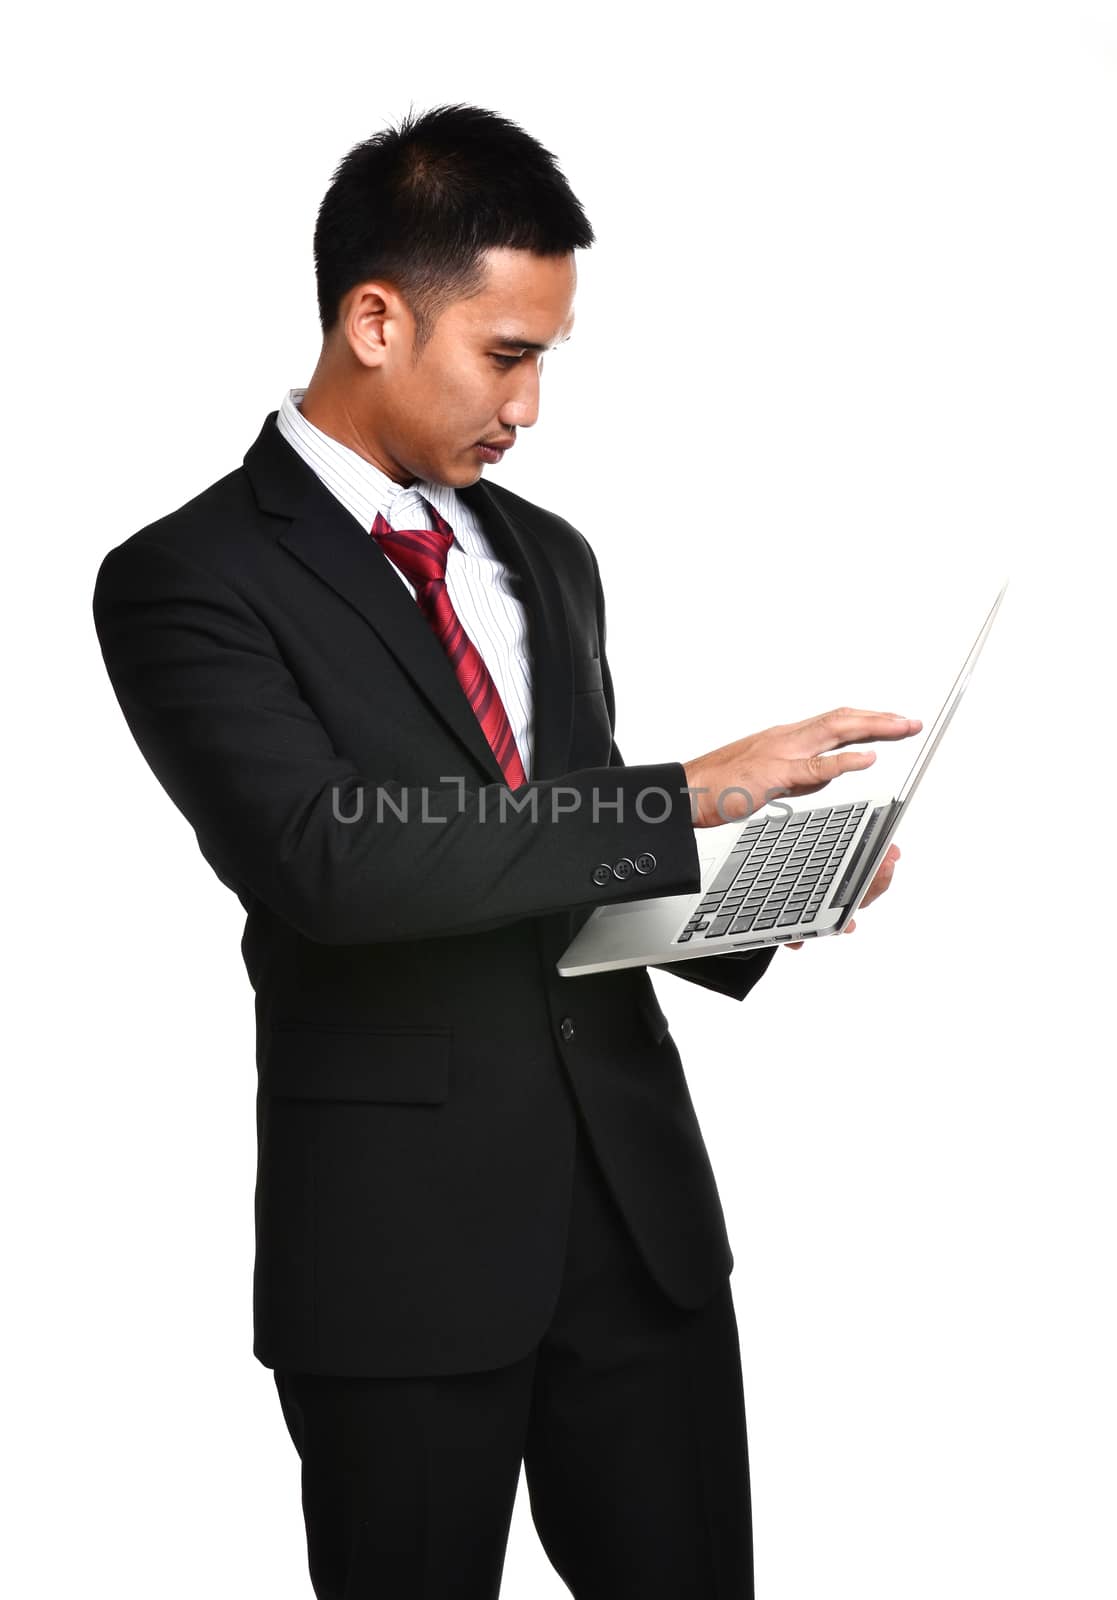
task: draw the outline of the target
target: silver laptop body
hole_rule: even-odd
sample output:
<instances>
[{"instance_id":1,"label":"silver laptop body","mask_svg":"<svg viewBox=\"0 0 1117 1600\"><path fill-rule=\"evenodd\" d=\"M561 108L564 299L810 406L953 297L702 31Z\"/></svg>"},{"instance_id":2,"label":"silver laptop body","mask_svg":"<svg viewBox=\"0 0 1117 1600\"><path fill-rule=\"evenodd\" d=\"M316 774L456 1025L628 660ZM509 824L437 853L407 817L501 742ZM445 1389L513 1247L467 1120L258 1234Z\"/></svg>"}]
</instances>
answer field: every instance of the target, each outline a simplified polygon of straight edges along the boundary
<instances>
[{"instance_id":1,"label":"silver laptop body","mask_svg":"<svg viewBox=\"0 0 1117 1600\"><path fill-rule=\"evenodd\" d=\"M840 933L847 926L882 861L899 822L958 705L1004 596L1006 579L897 797L812 806L798 811L778 800L748 820L697 831L702 887L696 892L634 900L596 908L557 963L560 976L572 976L759 948Z\"/></svg>"}]
</instances>

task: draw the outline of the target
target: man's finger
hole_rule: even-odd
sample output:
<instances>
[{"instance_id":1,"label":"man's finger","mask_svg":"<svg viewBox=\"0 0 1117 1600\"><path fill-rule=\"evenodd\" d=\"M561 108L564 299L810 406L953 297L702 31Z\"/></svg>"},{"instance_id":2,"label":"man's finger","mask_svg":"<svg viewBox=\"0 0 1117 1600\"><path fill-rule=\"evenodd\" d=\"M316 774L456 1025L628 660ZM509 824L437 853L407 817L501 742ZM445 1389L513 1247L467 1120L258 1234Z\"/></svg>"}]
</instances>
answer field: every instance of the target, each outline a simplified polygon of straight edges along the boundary
<instances>
[{"instance_id":1,"label":"man's finger","mask_svg":"<svg viewBox=\"0 0 1117 1600\"><path fill-rule=\"evenodd\" d=\"M892 846L877 871L862 901L862 906L868 905L882 894L890 887L899 853L898 849Z\"/></svg>"},{"instance_id":2,"label":"man's finger","mask_svg":"<svg viewBox=\"0 0 1117 1600\"><path fill-rule=\"evenodd\" d=\"M863 770L875 762L876 753L868 751L850 751L845 753L816 753L793 761L792 765L795 770L790 792L798 793L806 786L820 787L844 773Z\"/></svg>"},{"instance_id":3,"label":"man's finger","mask_svg":"<svg viewBox=\"0 0 1117 1600\"><path fill-rule=\"evenodd\" d=\"M840 707L793 726L800 748L809 748L812 753L841 748L849 744L877 740L896 740L908 737L922 728L922 720L893 713L885 713L846 707Z\"/></svg>"}]
</instances>

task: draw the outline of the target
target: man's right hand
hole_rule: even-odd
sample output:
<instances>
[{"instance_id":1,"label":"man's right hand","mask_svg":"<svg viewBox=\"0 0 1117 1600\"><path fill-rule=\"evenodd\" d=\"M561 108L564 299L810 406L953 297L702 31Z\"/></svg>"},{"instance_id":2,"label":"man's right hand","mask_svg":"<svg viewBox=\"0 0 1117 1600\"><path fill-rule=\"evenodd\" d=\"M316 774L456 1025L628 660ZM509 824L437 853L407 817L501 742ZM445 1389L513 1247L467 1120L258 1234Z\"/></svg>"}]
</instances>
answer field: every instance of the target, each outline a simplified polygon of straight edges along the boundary
<instances>
[{"instance_id":1,"label":"man's right hand","mask_svg":"<svg viewBox=\"0 0 1117 1600\"><path fill-rule=\"evenodd\" d=\"M891 714L841 707L801 722L770 728L683 764L688 783L692 793L692 813L695 828L715 826L752 815L777 797L814 793L840 774L869 767L875 760L875 753L867 751L827 754L850 744L879 740L898 740L919 732L922 720Z\"/></svg>"}]
</instances>

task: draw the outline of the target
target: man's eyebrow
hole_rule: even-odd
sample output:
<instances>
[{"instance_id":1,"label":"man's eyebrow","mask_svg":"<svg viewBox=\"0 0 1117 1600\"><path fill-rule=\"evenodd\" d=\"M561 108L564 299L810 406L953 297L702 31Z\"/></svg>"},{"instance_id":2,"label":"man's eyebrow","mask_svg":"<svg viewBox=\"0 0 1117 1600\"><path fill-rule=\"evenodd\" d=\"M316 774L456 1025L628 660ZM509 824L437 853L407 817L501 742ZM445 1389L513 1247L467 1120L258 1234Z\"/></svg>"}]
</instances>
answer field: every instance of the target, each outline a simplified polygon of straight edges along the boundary
<instances>
[{"instance_id":1,"label":"man's eyebrow","mask_svg":"<svg viewBox=\"0 0 1117 1600\"><path fill-rule=\"evenodd\" d=\"M545 352L557 347L553 345L546 345L514 334L512 335L495 335L491 342L502 347ZM564 339L555 343L564 343L571 335L567 334Z\"/></svg>"}]
</instances>

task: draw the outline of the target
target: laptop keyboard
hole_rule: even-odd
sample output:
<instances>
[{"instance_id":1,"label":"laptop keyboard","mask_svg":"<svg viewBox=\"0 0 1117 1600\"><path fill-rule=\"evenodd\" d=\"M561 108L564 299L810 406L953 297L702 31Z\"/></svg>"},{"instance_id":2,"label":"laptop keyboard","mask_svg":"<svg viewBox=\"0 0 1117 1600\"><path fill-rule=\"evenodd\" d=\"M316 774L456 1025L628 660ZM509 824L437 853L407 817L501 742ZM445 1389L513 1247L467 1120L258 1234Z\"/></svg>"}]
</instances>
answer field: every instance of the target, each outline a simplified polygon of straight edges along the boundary
<instances>
[{"instance_id":1,"label":"laptop keyboard","mask_svg":"<svg viewBox=\"0 0 1117 1600\"><path fill-rule=\"evenodd\" d=\"M835 806L814 808L782 818L757 819L747 825L675 943L689 942L695 936L706 939L796 925L812 920L821 905L834 874L869 804L865 801Z\"/></svg>"}]
</instances>

